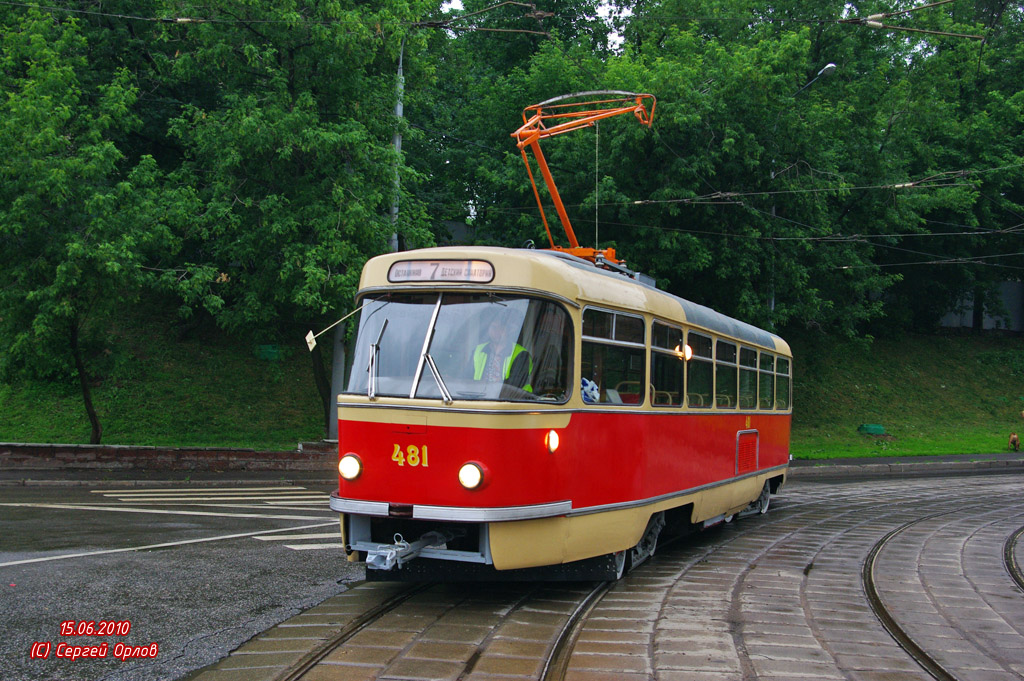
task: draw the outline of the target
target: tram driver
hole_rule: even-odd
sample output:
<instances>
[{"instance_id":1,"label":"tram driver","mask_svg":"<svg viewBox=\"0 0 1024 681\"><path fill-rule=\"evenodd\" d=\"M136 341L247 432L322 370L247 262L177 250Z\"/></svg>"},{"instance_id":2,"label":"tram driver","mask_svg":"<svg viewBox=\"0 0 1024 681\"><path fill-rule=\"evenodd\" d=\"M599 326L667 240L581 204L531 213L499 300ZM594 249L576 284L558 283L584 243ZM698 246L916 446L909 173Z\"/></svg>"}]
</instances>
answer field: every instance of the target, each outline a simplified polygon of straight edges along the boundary
<instances>
[{"instance_id":1,"label":"tram driver","mask_svg":"<svg viewBox=\"0 0 1024 681\"><path fill-rule=\"evenodd\" d=\"M511 321L497 317L490 322L486 341L476 346L473 356L474 380L492 384L510 384L527 392L534 392L529 380L533 370L533 361L528 351L516 341L516 327Z\"/></svg>"}]
</instances>

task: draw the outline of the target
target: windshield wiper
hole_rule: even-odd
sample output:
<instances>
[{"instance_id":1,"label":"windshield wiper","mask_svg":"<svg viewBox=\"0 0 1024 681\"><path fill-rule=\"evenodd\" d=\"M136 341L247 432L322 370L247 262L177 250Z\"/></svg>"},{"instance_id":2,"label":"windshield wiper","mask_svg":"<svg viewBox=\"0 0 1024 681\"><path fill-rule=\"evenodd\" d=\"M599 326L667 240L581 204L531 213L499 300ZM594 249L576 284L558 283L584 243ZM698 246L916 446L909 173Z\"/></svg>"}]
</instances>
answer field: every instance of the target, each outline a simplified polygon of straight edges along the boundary
<instances>
[{"instance_id":1,"label":"windshield wiper","mask_svg":"<svg viewBox=\"0 0 1024 681\"><path fill-rule=\"evenodd\" d=\"M425 335L409 396L410 399L415 398L422 375L424 365L428 356L428 352L435 328L442 301L442 293L438 293L438 296ZM436 367L431 370L436 371Z\"/></svg>"},{"instance_id":2,"label":"windshield wiper","mask_svg":"<svg viewBox=\"0 0 1024 681\"><path fill-rule=\"evenodd\" d=\"M443 403L447 405L452 404L453 400L433 359L429 353L425 353L424 356L427 364L441 392Z\"/></svg>"},{"instance_id":3,"label":"windshield wiper","mask_svg":"<svg viewBox=\"0 0 1024 681\"><path fill-rule=\"evenodd\" d=\"M388 324L389 319L385 319L375 343L371 343L370 347L368 373L369 371L367 395L369 400L374 401L377 399L376 393L377 389L378 369L380 346L381 341Z\"/></svg>"}]
</instances>

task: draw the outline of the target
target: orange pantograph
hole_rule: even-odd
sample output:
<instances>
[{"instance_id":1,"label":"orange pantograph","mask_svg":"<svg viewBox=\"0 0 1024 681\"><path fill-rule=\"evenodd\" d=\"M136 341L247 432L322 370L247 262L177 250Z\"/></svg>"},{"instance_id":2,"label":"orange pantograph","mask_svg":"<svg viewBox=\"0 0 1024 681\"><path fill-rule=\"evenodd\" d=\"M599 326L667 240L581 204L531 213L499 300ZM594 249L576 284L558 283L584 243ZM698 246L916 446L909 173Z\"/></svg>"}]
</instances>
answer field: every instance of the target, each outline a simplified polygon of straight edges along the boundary
<instances>
[{"instance_id":1,"label":"orange pantograph","mask_svg":"<svg viewBox=\"0 0 1024 681\"><path fill-rule=\"evenodd\" d=\"M561 251L596 262L602 259L618 265L614 249L600 249L580 247L539 143L543 139L593 125L600 120L632 112L641 124L650 127L656 103L654 95L614 91L589 91L560 96L525 108L523 112L524 124L512 134L523 156L552 250ZM532 150L569 242L569 248L563 248L555 244L526 152L528 148ZM588 98L583 101L567 101L581 98Z\"/></svg>"}]
</instances>

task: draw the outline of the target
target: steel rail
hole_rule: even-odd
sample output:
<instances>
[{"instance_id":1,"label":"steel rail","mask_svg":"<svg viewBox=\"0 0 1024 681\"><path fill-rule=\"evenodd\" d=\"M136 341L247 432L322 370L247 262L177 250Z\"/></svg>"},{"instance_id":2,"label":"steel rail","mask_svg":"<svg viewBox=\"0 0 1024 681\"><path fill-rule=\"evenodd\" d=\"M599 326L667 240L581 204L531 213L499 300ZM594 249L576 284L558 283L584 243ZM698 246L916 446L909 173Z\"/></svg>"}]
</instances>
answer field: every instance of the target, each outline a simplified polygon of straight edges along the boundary
<instances>
[{"instance_id":1,"label":"steel rail","mask_svg":"<svg viewBox=\"0 0 1024 681\"><path fill-rule=\"evenodd\" d=\"M914 658L919 665L939 681L961 681L950 672L913 640L911 636L899 625L884 603L875 585L874 574L875 562L880 551L895 537L912 526L929 519L959 512L961 508L949 511L932 514L909 522L889 532L873 546L863 564L862 577L869 605L876 616L898 645Z\"/></svg>"},{"instance_id":2,"label":"steel rail","mask_svg":"<svg viewBox=\"0 0 1024 681\"><path fill-rule=\"evenodd\" d=\"M579 604L569 617L563 627L549 653L540 677L541 681L562 681L565 676L573 650L584 625L590 613L603 598L616 582L606 581L597 584L594 588Z\"/></svg>"},{"instance_id":3,"label":"steel rail","mask_svg":"<svg viewBox=\"0 0 1024 681\"><path fill-rule=\"evenodd\" d=\"M1024 527L1021 527L1008 538L1004 544L1003 551L1003 555L1004 565L1007 571L1020 590L1024 592L1024 573L1016 559L1015 554L1016 546L1021 536L1024 535Z\"/></svg>"},{"instance_id":4,"label":"steel rail","mask_svg":"<svg viewBox=\"0 0 1024 681\"><path fill-rule=\"evenodd\" d=\"M317 647L304 655L300 659L273 678L273 681L297 681L312 669L322 660L339 647L358 633L401 605L411 598L431 588L435 584L427 583L415 585L401 591L357 617L336 634L323 642Z\"/></svg>"},{"instance_id":5,"label":"steel rail","mask_svg":"<svg viewBox=\"0 0 1024 681\"><path fill-rule=\"evenodd\" d=\"M564 624L547 657L539 681L563 681L567 672L572 653L584 626L590 614L617 582L613 580L598 583L591 591L577 606ZM664 550L694 535L680 535L659 540L657 545L664 556ZM702 554L701 561L722 547L716 546ZM699 561L695 561L681 570L677 577L684 575ZM636 569L644 569L642 564ZM644 560L645 564L653 561Z\"/></svg>"}]
</instances>

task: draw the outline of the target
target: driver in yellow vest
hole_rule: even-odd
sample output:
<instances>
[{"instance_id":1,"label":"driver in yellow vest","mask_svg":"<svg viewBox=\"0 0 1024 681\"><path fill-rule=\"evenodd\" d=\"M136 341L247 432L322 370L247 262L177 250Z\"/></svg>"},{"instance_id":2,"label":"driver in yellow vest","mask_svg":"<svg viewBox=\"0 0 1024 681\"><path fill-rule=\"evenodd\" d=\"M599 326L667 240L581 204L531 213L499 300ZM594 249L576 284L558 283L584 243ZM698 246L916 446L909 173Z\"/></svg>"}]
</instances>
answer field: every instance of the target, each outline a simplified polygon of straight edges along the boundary
<instances>
[{"instance_id":1,"label":"driver in yellow vest","mask_svg":"<svg viewBox=\"0 0 1024 681\"><path fill-rule=\"evenodd\" d=\"M474 370L474 380L483 380L490 383L508 383L520 388L527 392L532 392L532 387L528 381L533 368L532 359L524 347L515 342L511 329L500 319L491 320L488 330L488 340L476 346L473 356Z\"/></svg>"}]
</instances>

